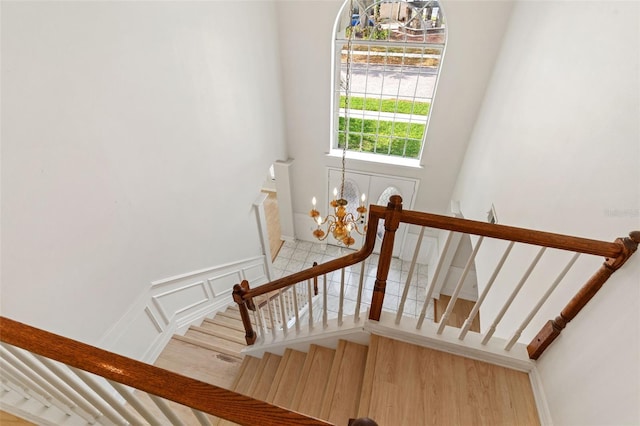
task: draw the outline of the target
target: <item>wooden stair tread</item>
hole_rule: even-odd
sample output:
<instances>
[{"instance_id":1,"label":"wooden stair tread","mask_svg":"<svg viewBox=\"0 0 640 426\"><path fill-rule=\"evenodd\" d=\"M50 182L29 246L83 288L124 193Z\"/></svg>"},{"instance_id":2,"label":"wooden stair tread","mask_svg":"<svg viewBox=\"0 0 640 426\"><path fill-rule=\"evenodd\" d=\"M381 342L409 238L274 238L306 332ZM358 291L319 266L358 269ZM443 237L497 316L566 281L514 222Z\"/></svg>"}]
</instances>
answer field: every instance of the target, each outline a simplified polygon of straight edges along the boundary
<instances>
[{"instance_id":1,"label":"wooden stair tread","mask_svg":"<svg viewBox=\"0 0 640 426\"><path fill-rule=\"evenodd\" d=\"M205 318L201 326L205 327L218 326L223 326L243 333L245 332L244 327L241 320L232 319L228 317L216 315L213 319Z\"/></svg>"},{"instance_id":2,"label":"wooden stair tread","mask_svg":"<svg viewBox=\"0 0 640 426\"><path fill-rule=\"evenodd\" d=\"M332 423L340 425L347 424L349 419L357 417L359 402L368 350L367 346L340 339L325 392L320 418L327 420Z\"/></svg>"},{"instance_id":3,"label":"wooden stair tread","mask_svg":"<svg viewBox=\"0 0 640 426\"><path fill-rule=\"evenodd\" d=\"M286 349L268 395L265 401L285 408L291 408L295 391L306 359L307 354L303 352L291 349Z\"/></svg>"},{"instance_id":4,"label":"wooden stair tread","mask_svg":"<svg viewBox=\"0 0 640 426\"><path fill-rule=\"evenodd\" d=\"M242 361L237 355L231 356L223 352L219 352L214 349L191 344L174 336L168 343L162 353L162 356L158 357L154 365L186 376L229 389L231 388L239 373ZM186 358L190 362L185 362Z\"/></svg>"},{"instance_id":5,"label":"wooden stair tread","mask_svg":"<svg viewBox=\"0 0 640 426\"><path fill-rule=\"evenodd\" d=\"M294 396L291 409L319 418L322 406L322 402L334 357L335 350L312 344L307 355Z\"/></svg>"},{"instance_id":6,"label":"wooden stair tread","mask_svg":"<svg viewBox=\"0 0 640 426\"><path fill-rule=\"evenodd\" d=\"M268 394L272 383L276 374L282 357L271 353L265 353L255 374L249 390L248 395L256 399L262 400L266 400Z\"/></svg>"},{"instance_id":7,"label":"wooden stair tread","mask_svg":"<svg viewBox=\"0 0 640 426\"><path fill-rule=\"evenodd\" d=\"M200 333L205 334L234 342L240 345L245 346L246 342L244 338L244 333L241 333L236 330L233 330L223 326L210 327L192 326L191 325L190 330L196 331Z\"/></svg>"},{"instance_id":8,"label":"wooden stair tread","mask_svg":"<svg viewBox=\"0 0 640 426\"><path fill-rule=\"evenodd\" d=\"M251 356L246 356L243 361L236 378L232 386L232 390L241 394L248 395L253 379L257 372L262 359Z\"/></svg>"},{"instance_id":9,"label":"wooden stair tread","mask_svg":"<svg viewBox=\"0 0 640 426\"><path fill-rule=\"evenodd\" d=\"M368 349L360 395L360 400L358 406L358 413L357 417L367 417L371 401L371 395L373 386L374 374L377 352L378 340L378 336L374 335L371 335Z\"/></svg>"},{"instance_id":10,"label":"wooden stair tread","mask_svg":"<svg viewBox=\"0 0 640 426\"><path fill-rule=\"evenodd\" d=\"M243 358L242 354L237 350L207 342L199 338L188 335L180 336L182 335L174 335L173 338L190 344L205 349L221 353L239 359Z\"/></svg>"},{"instance_id":11,"label":"wooden stair tread","mask_svg":"<svg viewBox=\"0 0 640 426\"><path fill-rule=\"evenodd\" d=\"M185 336L202 341L211 345L229 350L239 354L247 345L239 342L226 339L217 335L209 330L204 330L191 326L185 334Z\"/></svg>"}]
</instances>

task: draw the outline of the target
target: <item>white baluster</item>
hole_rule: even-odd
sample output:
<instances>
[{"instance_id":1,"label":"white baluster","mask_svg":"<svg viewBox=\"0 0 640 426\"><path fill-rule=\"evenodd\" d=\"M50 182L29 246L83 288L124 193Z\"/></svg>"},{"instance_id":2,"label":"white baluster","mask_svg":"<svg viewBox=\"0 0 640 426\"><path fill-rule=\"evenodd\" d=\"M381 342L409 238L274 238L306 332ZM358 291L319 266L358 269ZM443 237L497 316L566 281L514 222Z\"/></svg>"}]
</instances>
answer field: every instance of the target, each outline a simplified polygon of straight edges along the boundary
<instances>
[{"instance_id":1,"label":"white baluster","mask_svg":"<svg viewBox=\"0 0 640 426\"><path fill-rule=\"evenodd\" d=\"M3 386L7 391L11 391L16 393L26 400L31 400L32 396L28 393L28 389L26 389L15 380L12 377L11 380L7 380L8 377L3 377Z\"/></svg>"},{"instance_id":2,"label":"white baluster","mask_svg":"<svg viewBox=\"0 0 640 426\"><path fill-rule=\"evenodd\" d=\"M151 394L148 395L156 405L163 413L171 423L172 425L177 426L183 426L183 423L169 406L166 401L159 397Z\"/></svg>"},{"instance_id":3,"label":"white baluster","mask_svg":"<svg viewBox=\"0 0 640 426\"><path fill-rule=\"evenodd\" d=\"M41 365L34 359L28 355L26 351L7 344L2 344L2 350L3 356L8 362L12 359L16 361L9 363L14 367L22 374L33 381L47 393L57 400L67 408L63 410L67 414L71 414L70 409L76 407L76 403L73 402L73 398L69 398L59 390L62 385L61 380Z\"/></svg>"},{"instance_id":4,"label":"white baluster","mask_svg":"<svg viewBox=\"0 0 640 426\"><path fill-rule=\"evenodd\" d=\"M58 386L58 389L75 402L84 411L93 417L89 419L83 416L93 425L97 418L101 417L100 406L95 404L88 396L92 394L86 389L80 385L79 381L72 376L70 371L62 365L40 355L33 354L40 362L68 386L68 388L64 386Z\"/></svg>"},{"instance_id":5,"label":"white baluster","mask_svg":"<svg viewBox=\"0 0 640 426\"><path fill-rule=\"evenodd\" d=\"M442 251L433 276L426 293L425 301L422 308L421 313L419 317L416 325L416 329L420 329L422 325L426 315L426 310L430 303L435 286L441 272L442 272L444 259L448 251L452 241L454 232L448 232L446 241Z\"/></svg>"},{"instance_id":6,"label":"white baluster","mask_svg":"<svg viewBox=\"0 0 640 426\"><path fill-rule=\"evenodd\" d=\"M288 327L287 320L288 322L288 317L286 314L285 303L282 290L280 289L278 292L281 318L282 328L284 335L287 336L288 332Z\"/></svg>"},{"instance_id":7,"label":"white baluster","mask_svg":"<svg viewBox=\"0 0 640 426\"><path fill-rule=\"evenodd\" d=\"M395 323L398 324L400 323L404 310L404 308L411 282L415 269L424 234L425 227L423 226L420 231L416 246L414 250L410 267L406 281L396 317Z\"/></svg>"},{"instance_id":8,"label":"white baluster","mask_svg":"<svg viewBox=\"0 0 640 426\"><path fill-rule=\"evenodd\" d=\"M128 422L133 425L142 425L143 423L135 416L117 399L109 392L108 392L101 386L86 372L80 369L70 366L68 367L88 386L114 410ZM112 420L111 416L106 413L104 414ZM119 420L119 425L123 421Z\"/></svg>"},{"instance_id":9,"label":"white baluster","mask_svg":"<svg viewBox=\"0 0 640 426\"><path fill-rule=\"evenodd\" d=\"M264 317L264 308L257 305L256 308L256 324L257 324L261 334L260 337L264 343L265 338L266 340L267 328L266 321Z\"/></svg>"},{"instance_id":10,"label":"white baluster","mask_svg":"<svg viewBox=\"0 0 640 426\"><path fill-rule=\"evenodd\" d=\"M104 416L111 421L117 424L121 424L125 423L128 424L127 420L123 419L118 412L112 407L111 403L107 401L93 389L86 389L81 386L77 386L76 391L91 404ZM81 371L70 366L66 366L75 373L75 371ZM91 387L85 382L89 388Z\"/></svg>"},{"instance_id":11,"label":"white baluster","mask_svg":"<svg viewBox=\"0 0 640 426\"><path fill-rule=\"evenodd\" d=\"M204 412L198 410L192 409L192 411L195 416L199 422L201 426L212 426L212 424L207 416Z\"/></svg>"},{"instance_id":12,"label":"white baluster","mask_svg":"<svg viewBox=\"0 0 640 426\"><path fill-rule=\"evenodd\" d=\"M269 297L267 297L267 306L270 319L270 323L271 327L272 337L275 338L276 333L276 329L274 317L275 317L274 308L272 305L272 299Z\"/></svg>"},{"instance_id":13,"label":"white baluster","mask_svg":"<svg viewBox=\"0 0 640 426\"><path fill-rule=\"evenodd\" d=\"M3 357L0 361L2 362L2 366L0 369L0 376L4 379L9 379L16 386L20 387L22 391L18 393L29 400L32 396L48 408L52 405L51 401L52 397L45 390L26 375L14 366L17 361L13 361L14 365L8 360ZM40 395L42 399L38 398Z\"/></svg>"},{"instance_id":14,"label":"white baluster","mask_svg":"<svg viewBox=\"0 0 640 426\"><path fill-rule=\"evenodd\" d=\"M11 370L12 365L7 365L7 368L2 368L2 373L3 379L9 379L9 383L14 387L13 390L24 398L29 399L33 398L41 403L44 407L48 408L52 406L52 398L40 387L27 377L16 370Z\"/></svg>"},{"instance_id":15,"label":"white baluster","mask_svg":"<svg viewBox=\"0 0 640 426\"><path fill-rule=\"evenodd\" d=\"M576 261L580 255L580 253L574 253L574 254L568 263L535 306L514 333L505 346L505 350L509 351L517 341L521 335L523 330L525 329L536 314L568 272Z\"/></svg>"},{"instance_id":16,"label":"white baluster","mask_svg":"<svg viewBox=\"0 0 640 426\"><path fill-rule=\"evenodd\" d=\"M364 280L365 272L365 259L361 263L360 275L359 280L357 298L355 311L354 318L354 323L359 321L362 296Z\"/></svg>"},{"instance_id":17,"label":"white baluster","mask_svg":"<svg viewBox=\"0 0 640 426\"><path fill-rule=\"evenodd\" d=\"M499 262L494 270L493 274L488 281L482 293L472 309L468 317L465 321L459 336L459 340L464 340L465 337L483 302L491 288L504 264L509 254L515 243L514 241L511 241L508 246Z\"/></svg>"},{"instance_id":18,"label":"white baluster","mask_svg":"<svg viewBox=\"0 0 640 426\"><path fill-rule=\"evenodd\" d=\"M474 263L475 258L483 241L484 236L480 236L466 264L462 274L455 288L453 293L450 298L449 302L446 309L444 313L440 319L440 323L436 334L441 334L445 328L449 317L452 311L471 267Z\"/></svg>"},{"instance_id":19,"label":"white baluster","mask_svg":"<svg viewBox=\"0 0 640 426\"><path fill-rule=\"evenodd\" d=\"M525 273L520 281L515 288L506 302L503 306L487 332L483 338L481 343L485 346L494 333L497 326L513 301L528 278L542 256L546 249L546 247L542 247Z\"/></svg>"},{"instance_id":20,"label":"white baluster","mask_svg":"<svg viewBox=\"0 0 640 426\"><path fill-rule=\"evenodd\" d=\"M1 373L0 375L0 392L5 393L11 391L11 387L10 389L7 385L7 379Z\"/></svg>"},{"instance_id":21,"label":"white baluster","mask_svg":"<svg viewBox=\"0 0 640 426\"><path fill-rule=\"evenodd\" d=\"M307 280L307 296L309 323L309 330L312 330L313 328L314 323L313 318L313 307L312 298L313 292L312 288L313 286L312 279Z\"/></svg>"},{"instance_id":22,"label":"white baluster","mask_svg":"<svg viewBox=\"0 0 640 426\"><path fill-rule=\"evenodd\" d=\"M341 277L340 290L339 299L338 320L338 325L342 327L343 321L343 312L345 284L345 268L341 268Z\"/></svg>"},{"instance_id":23,"label":"white baluster","mask_svg":"<svg viewBox=\"0 0 640 426\"><path fill-rule=\"evenodd\" d=\"M326 274L323 274L323 326L325 329L328 325L328 315L327 296L327 278Z\"/></svg>"},{"instance_id":24,"label":"white baluster","mask_svg":"<svg viewBox=\"0 0 640 426\"><path fill-rule=\"evenodd\" d=\"M256 310L252 311L253 318L256 326L256 330L255 331L257 335L256 341L263 341L264 338L263 331L261 328L261 325L259 313L260 308L256 305Z\"/></svg>"},{"instance_id":25,"label":"white baluster","mask_svg":"<svg viewBox=\"0 0 640 426\"><path fill-rule=\"evenodd\" d=\"M129 389L120 383L111 380L107 380L110 384L131 406L150 424L161 424L162 420L153 415L140 401L135 395L134 393L129 391Z\"/></svg>"},{"instance_id":26,"label":"white baluster","mask_svg":"<svg viewBox=\"0 0 640 426\"><path fill-rule=\"evenodd\" d=\"M296 332L299 332L300 330L299 310L298 307L298 297L296 287L297 289L297 285L293 285L293 299L295 316L296 328Z\"/></svg>"}]
</instances>

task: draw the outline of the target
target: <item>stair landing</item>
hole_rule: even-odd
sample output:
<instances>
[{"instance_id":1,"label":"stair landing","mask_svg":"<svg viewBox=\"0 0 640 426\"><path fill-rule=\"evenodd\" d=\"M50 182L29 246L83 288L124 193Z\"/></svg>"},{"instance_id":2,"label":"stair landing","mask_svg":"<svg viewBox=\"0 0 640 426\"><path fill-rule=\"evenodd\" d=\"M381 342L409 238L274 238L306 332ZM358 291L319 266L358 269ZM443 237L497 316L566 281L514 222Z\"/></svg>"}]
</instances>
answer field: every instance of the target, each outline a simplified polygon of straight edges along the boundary
<instances>
[{"instance_id":1,"label":"stair landing","mask_svg":"<svg viewBox=\"0 0 640 426\"><path fill-rule=\"evenodd\" d=\"M283 356L267 354L261 359L234 352L244 335L237 309L231 307L186 333L193 338L173 338L156 362L158 366L287 408L326 420L337 425L347 425L350 418L369 417L376 420L380 426L417 425L509 425L513 424L538 425L539 420L528 374L379 336L371 335L369 347L341 340L336 350L311 344L308 353L287 349ZM213 424L233 425L229 422L213 420Z\"/></svg>"},{"instance_id":2,"label":"stair landing","mask_svg":"<svg viewBox=\"0 0 640 426\"><path fill-rule=\"evenodd\" d=\"M374 335L371 340L358 416L367 416L376 420L380 426L393 425L538 425L539 421L528 375L522 372Z\"/></svg>"}]
</instances>

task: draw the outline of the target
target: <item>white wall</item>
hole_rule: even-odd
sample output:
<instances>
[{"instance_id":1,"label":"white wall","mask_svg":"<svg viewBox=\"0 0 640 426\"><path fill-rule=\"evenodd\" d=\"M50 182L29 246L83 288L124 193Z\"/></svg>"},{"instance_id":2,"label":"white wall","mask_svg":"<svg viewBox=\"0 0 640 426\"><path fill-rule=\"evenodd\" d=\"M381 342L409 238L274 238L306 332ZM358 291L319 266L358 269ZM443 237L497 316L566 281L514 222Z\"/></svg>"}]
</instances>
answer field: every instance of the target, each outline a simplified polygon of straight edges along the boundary
<instances>
[{"instance_id":1,"label":"white wall","mask_svg":"<svg viewBox=\"0 0 640 426\"><path fill-rule=\"evenodd\" d=\"M636 2L521 1L515 6L498 61L467 151L454 196L466 217L486 221L486 212L494 202L500 223L611 241L640 227L640 176L638 166L640 155L640 70L640 5ZM538 364L554 422L558 425L638 424L640 393L640 299L639 294L640 258L637 254L605 286L542 357ZM561 308L603 261L581 259L550 300ZM532 275L533 289L517 300L513 310L522 312L524 302L549 284L563 263L549 258L545 252L547 274ZM477 261L479 285L484 283L489 273L488 268L501 253L496 252ZM487 299L487 307L480 312L484 328L498 302ZM523 249L513 256L515 262L525 265L533 256L531 250ZM534 334L544 321L560 313L557 307L535 319ZM502 282L503 298L520 277Z\"/></svg>"},{"instance_id":2,"label":"white wall","mask_svg":"<svg viewBox=\"0 0 640 426\"><path fill-rule=\"evenodd\" d=\"M437 213L447 212L459 167L497 54L512 5L510 1L481 2L473 1L443 0L442 5L445 11L449 27L447 48L421 168L411 168L352 160L347 160L347 168L356 171L420 179L414 209ZM297 223L309 223L305 227L297 225L296 237L300 239L312 239L309 229L313 224L307 216L312 196L317 196L319 206L327 206L327 167L340 168L340 158L326 157L330 144L331 47L333 40L333 26L343 0L322 1L277 1L282 56L284 99L287 122L286 133L289 157L295 160L292 165L292 193L294 214L298 217Z\"/></svg>"},{"instance_id":3,"label":"white wall","mask_svg":"<svg viewBox=\"0 0 640 426\"><path fill-rule=\"evenodd\" d=\"M272 161L285 157L274 3L265 2L2 2L2 315L94 344L155 281L262 254L252 205Z\"/></svg>"}]
</instances>

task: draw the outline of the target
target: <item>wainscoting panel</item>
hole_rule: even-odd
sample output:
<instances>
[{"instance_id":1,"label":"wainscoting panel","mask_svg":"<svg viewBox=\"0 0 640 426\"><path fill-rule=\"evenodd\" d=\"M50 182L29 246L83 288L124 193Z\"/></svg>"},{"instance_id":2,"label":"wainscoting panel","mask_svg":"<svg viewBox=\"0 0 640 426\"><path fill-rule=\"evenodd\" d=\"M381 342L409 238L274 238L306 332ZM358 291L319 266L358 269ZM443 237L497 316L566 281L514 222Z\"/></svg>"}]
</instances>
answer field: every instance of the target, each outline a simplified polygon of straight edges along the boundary
<instances>
[{"instance_id":1,"label":"wainscoting panel","mask_svg":"<svg viewBox=\"0 0 640 426\"><path fill-rule=\"evenodd\" d=\"M209 301L210 298L205 289L204 281L197 281L154 296L152 298L154 304L161 314L167 325L173 317Z\"/></svg>"},{"instance_id":2,"label":"wainscoting panel","mask_svg":"<svg viewBox=\"0 0 640 426\"><path fill-rule=\"evenodd\" d=\"M152 282L148 288L130 308L127 312L101 340L99 346L105 349L148 363L153 363L164 347L174 334L182 334L193 324L199 325L205 317L209 316L232 303L232 290L234 285L246 278L253 287L268 282L266 271L267 267L265 255L239 261L190 272Z\"/></svg>"},{"instance_id":3,"label":"wainscoting panel","mask_svg":"<svg viewBox=\"0 0 640 426\"><path fill-rule=\"evenodd\" d=\"M243 271L244 275L244 279L248 280L248 281L252 286L256 286L259 283L263 283L268 282L267 277L266 269L264 263L260 263L246 268Z\"/></svg>"},{"instance_id":4,"label":"wainscoting panel","mask_svg":"<svg viewBox=\"0 0 640 426\"><path fill-rule=\"evenodd\" d=\"M233 286L242 281L242 275L241 271L235 271L222 275L216 276L208 279L208 283L214 296L215 297L232 294Z\"/></svg>"}]
</instances>

